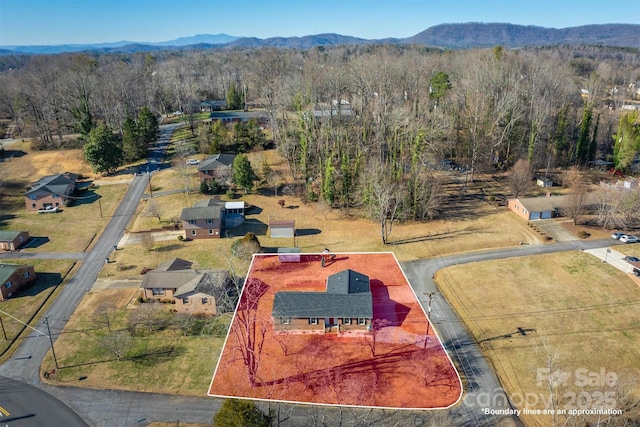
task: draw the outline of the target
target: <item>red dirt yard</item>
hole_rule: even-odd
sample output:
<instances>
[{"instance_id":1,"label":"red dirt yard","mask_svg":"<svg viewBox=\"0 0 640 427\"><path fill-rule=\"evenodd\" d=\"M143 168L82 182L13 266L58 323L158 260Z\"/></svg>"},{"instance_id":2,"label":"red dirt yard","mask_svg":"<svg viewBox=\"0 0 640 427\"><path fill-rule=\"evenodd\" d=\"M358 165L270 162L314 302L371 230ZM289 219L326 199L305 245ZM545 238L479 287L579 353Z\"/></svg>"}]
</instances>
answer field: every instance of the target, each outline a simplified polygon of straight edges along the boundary
<instances>
[{"instance_id":1,"label":"red dirt yard","mask_svg":"<svg viewBox=\"0 0 640 427\"><path fill-rule=\"evenodd\" d=\"M458 374L435 333L393 254L389 253L339 254L323 268L318 254L300 255L300 262L280 262L278 255L255 255L252 265L208 394L212 396L252 398L304 403L391 408L422 409L444 408L454 405L461 397L462 385ZM279 332L274 329L274 321L271 315L275 293L281 291L325 292L327 276L349 269L369 276L373 301L373 320L375 332L357 331L339 332L334 331ZM425 346L425 335L428 331L428 338Z\"/></svg>"}]
</instances>

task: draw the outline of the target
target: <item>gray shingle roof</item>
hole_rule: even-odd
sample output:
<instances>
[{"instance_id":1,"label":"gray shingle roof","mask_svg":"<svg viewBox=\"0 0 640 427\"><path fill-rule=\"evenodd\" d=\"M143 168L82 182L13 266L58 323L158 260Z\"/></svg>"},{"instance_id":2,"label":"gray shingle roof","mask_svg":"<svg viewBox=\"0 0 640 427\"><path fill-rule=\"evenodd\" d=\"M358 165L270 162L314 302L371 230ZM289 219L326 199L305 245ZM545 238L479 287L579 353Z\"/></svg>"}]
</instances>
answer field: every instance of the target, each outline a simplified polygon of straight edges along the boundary
<instances>
[{"instance_id":1,"label":"gray shingle roof","mask_svg":"<svg viewBox=\"0 0 640 427\"><path fill-rule=\"evenodd\" d=\"M208 206L206 207L201 207L183 208L180 218L182 220L188 221L188 220L211 219L220 219L223 207L219 206Z\"/></svg>"},{"instance_id":2,"label":"gray shingle roof","mask_svg":"<svg viewBox=\"0 0 640 427\"><path fill-rule=\"evenodd\" d=\"M49 194L64 195L69 186L75 186L75 184L79 175L67 172L61 174L51 175L43 177L32 185L30 189L25 194L25 196L44 194Z\"/></svg>"},{"instance_id":3,"label":"gray shingle roof","mask_svg":"<svg viewBox=\"0 0 640 427\"><path fill-rule=\"evenodd\" d=\"M370 290L370 281L367 275L348 269L330 276L327 280L327 292L277 292L274 297L274 303L272 313L273 317L341 317L354 318L358 317L373 318L372 294Z\"/></svg>"},{"instance_id":4,"label":"gray shingle roof","mask_svg":"<svg viewBox=\"0 0 640 427\"><path fill-rule=\"evenodd\" d=\"M27 265L12 264L0 263L0 285L4 284L11 277L13 273L21 269L32 267Z\"/></svg>"},{"instance_id":5,"label":"gray shingle roof","mask_svg":"<svg viewBox=\"0 0 640 427\"><path fill-rule=\"evenodd\" d=\"M235 154L228 154L222 153L210 156L205 160L199 164L198 169L199 171L203 171L212 170L223 168L227 168L231 166L236 156Z\"/></svg>"},{"instance_id":6,"label":"gray shingle roof","mask_svg":"<svg viewBox=\"0 0 640 427\"><path fill-rule=\"evenodd\" d=\"M373 318L372 297L371 293L347 294L335 294L315 292L277 292L274 298L274 304L272 313L274 317L288 317L292 318L319 317Z\"/></svg>"}]
</instances>

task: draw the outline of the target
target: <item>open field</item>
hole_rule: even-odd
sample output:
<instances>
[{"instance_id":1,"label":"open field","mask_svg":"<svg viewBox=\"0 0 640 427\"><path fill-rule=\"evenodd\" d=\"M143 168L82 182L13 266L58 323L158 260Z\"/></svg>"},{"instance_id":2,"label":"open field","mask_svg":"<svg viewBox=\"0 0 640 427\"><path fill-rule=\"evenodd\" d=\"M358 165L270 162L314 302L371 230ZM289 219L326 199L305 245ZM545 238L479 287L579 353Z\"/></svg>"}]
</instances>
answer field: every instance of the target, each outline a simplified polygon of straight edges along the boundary
<instances>
[{"instance_id":1,"label":"open field","mask_svg":"<svg viewBox=\"0 0 640 427\"><path fill-rule=\"evenodd\" d=\"M462 383L395 259L390 253L370 254L340 254L324 268L320 264L320 256L303 255L299 262L281 262L277 255L259 255L255 256L219 363L209 391L209 395L270 399L294 402L414 409L448 407L454 405L462 395ZM349 268L370 277L373 300L374 332L348 330L349 326L342 326L338 332L325 333L324 327L313 332L279 332L275 330L272 315L274 295L281 291L326 292L327 277ZM238 355L245 353L254 355L255 365ZM254 365L254 375L247 372ZM258 332L250 332L254 327Z\"/></svg>"},{"instance_id":2,"label":"open field","mask_svg":"<svg viewBox=\"0 0 640 427\"><path fill-rule=\"evenodd\" d=\"M0 354L4 353L16 340L18 344L23 337L19 339L18 335L25 328L24 323L29 324L38 312L48 301L50 296L56 291L57 287L76 263L69 260L1 260L7 263L34 265L37 277L33 285L0 304L2 323L8 340L0 339ZM34 326L41 329L40 325Z\"/></svg>"},{"instance_id":3,"label":"open field","mask_svg":"<svg viewBox=\"0 0 640 427\"><path fill-rule=\"evenodd\" d=\"M220 316L212 334L185 335L169 321L164 327L153 326L153 332L136 333L132 337L127 329L131 324L130 316L139 305L134 301L139 289L109 289L88 292L56 342L56 354L61 368L49 379L53 384L142 391L197 396L205 396L224 338L229 316ZM157 321L171 318L169 311L170 305L158 304ZM101 312L106 301L111 306L110 333L104 317L95 314ZM42 366L43 372L54 368L52 357L49 353ZM122 353L119 361L115 353L119 342ZM124 335L129 336L123 342L117 341Z\"/></svg>"},{"instance_id":4,"label":"open field","mask_svg":"<svg viewBox=\"0 0 640 427\"><path fill-rule=\"evenodd\" d=\"M461 317L492 363L504 387L518 408L543 409L550 393L548 373L566 372L572 376L552 389L557 399L554 408L594 408L603 403L603 393L611 393L619 408L624 406L631 389L636 398L640 390L634 380L640 378L640 368L637 361L640 357L640 287L624 273L582 251L471 264L446 268L435 275L439 288ZM553 421L549 415L526 415L521 418L529 425L548 426ZM617 374L618 383L610 387L602 381L602 372ZM587 373L599 376L587 384L582 384L581 376ZM638 416L636 409L625 408L625 415Z\"/></svg>"}]
</instances>

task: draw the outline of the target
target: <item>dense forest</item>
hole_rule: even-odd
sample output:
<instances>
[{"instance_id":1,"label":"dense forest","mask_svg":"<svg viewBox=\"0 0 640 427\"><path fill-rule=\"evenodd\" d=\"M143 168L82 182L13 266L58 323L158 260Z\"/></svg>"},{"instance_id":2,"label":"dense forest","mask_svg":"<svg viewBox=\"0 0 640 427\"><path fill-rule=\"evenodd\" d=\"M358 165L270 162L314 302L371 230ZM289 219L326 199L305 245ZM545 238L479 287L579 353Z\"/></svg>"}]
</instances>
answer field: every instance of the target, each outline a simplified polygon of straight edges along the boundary
<instances>
[{"instance_id":1,"label":"dense forest","mask_svg":"<svg viewBox=\"0 0 640 427\"><path fill-rule=\"evenodd\" d=\"M227 50L195 50L129 54L64 54L2 59L13 63L0 74L0 114L10 121L18 134L35 138L40 149L57 149L68 144L65 134L81 134L78 144L99 124L123 134L143 114L165 115L178 112L192 118L201 101L219 99L265 111L274 145L286 160L292 177L306 184L307 197L338 206L367 205L373 218L392 208L403 211L406 218L421 219L432 216L433 172L452 161L469 171L471 181L478 172L510 169L519 159L527 159L534 168L586 166L594 159L612 160L618 169L629 172L639 147L637 110L626 109L638 100L636 84L640 82L640 54L637 49L605 47L555 47L512 50L501 47L455 51L445 51L405 45L362 45L312 48L305 50L268 48ZM198 146L203 153L224 149L226 140L232 140L233 128L220 131L220 125L190 123L202 140ZM254 149L249 143L242 150Z\"/></svg>"}]
</instances>

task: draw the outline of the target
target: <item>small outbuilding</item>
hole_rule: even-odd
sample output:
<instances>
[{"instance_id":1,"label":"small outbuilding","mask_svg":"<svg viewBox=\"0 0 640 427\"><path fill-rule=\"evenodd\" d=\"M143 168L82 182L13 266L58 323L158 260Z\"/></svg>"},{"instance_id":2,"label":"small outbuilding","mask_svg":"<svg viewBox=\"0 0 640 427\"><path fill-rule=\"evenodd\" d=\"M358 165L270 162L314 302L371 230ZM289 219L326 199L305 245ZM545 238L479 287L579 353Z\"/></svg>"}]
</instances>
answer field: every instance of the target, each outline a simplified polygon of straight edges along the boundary
<instances>
[{"instance_id":1,"label":"small outbuilding","mask_svg":"<svg viewBox=\"0 0 640 427\"><path fill-rule=\"evenodd\" d=\"M3 301L9 298L17 292L29 286L36 278L36 274L33 266L27 265L10 264L6 263L0 263L0 301Z\"/></svg>"},{"instance_id":2,"label":"small outbuilding","mask_svg":"<svg viewBox=\"0 0 640 427\"><path fill-rule=\"evenodd\" d=\"M537 180L537 185L543 188L549 188L553 186L553 182L551 179L544 177L538 177Z\"/></svg>"},{"instance_id":3,"label":"small outbuilding","mask_svg":"<svg viewBox=\"0 0 640 427\"><path fill-rule=\"evenodd\" d=\"M295 235L295 220L270 220L269 223L270 237L275 238L293 238Z\"/></svg>"}]
</instances>

